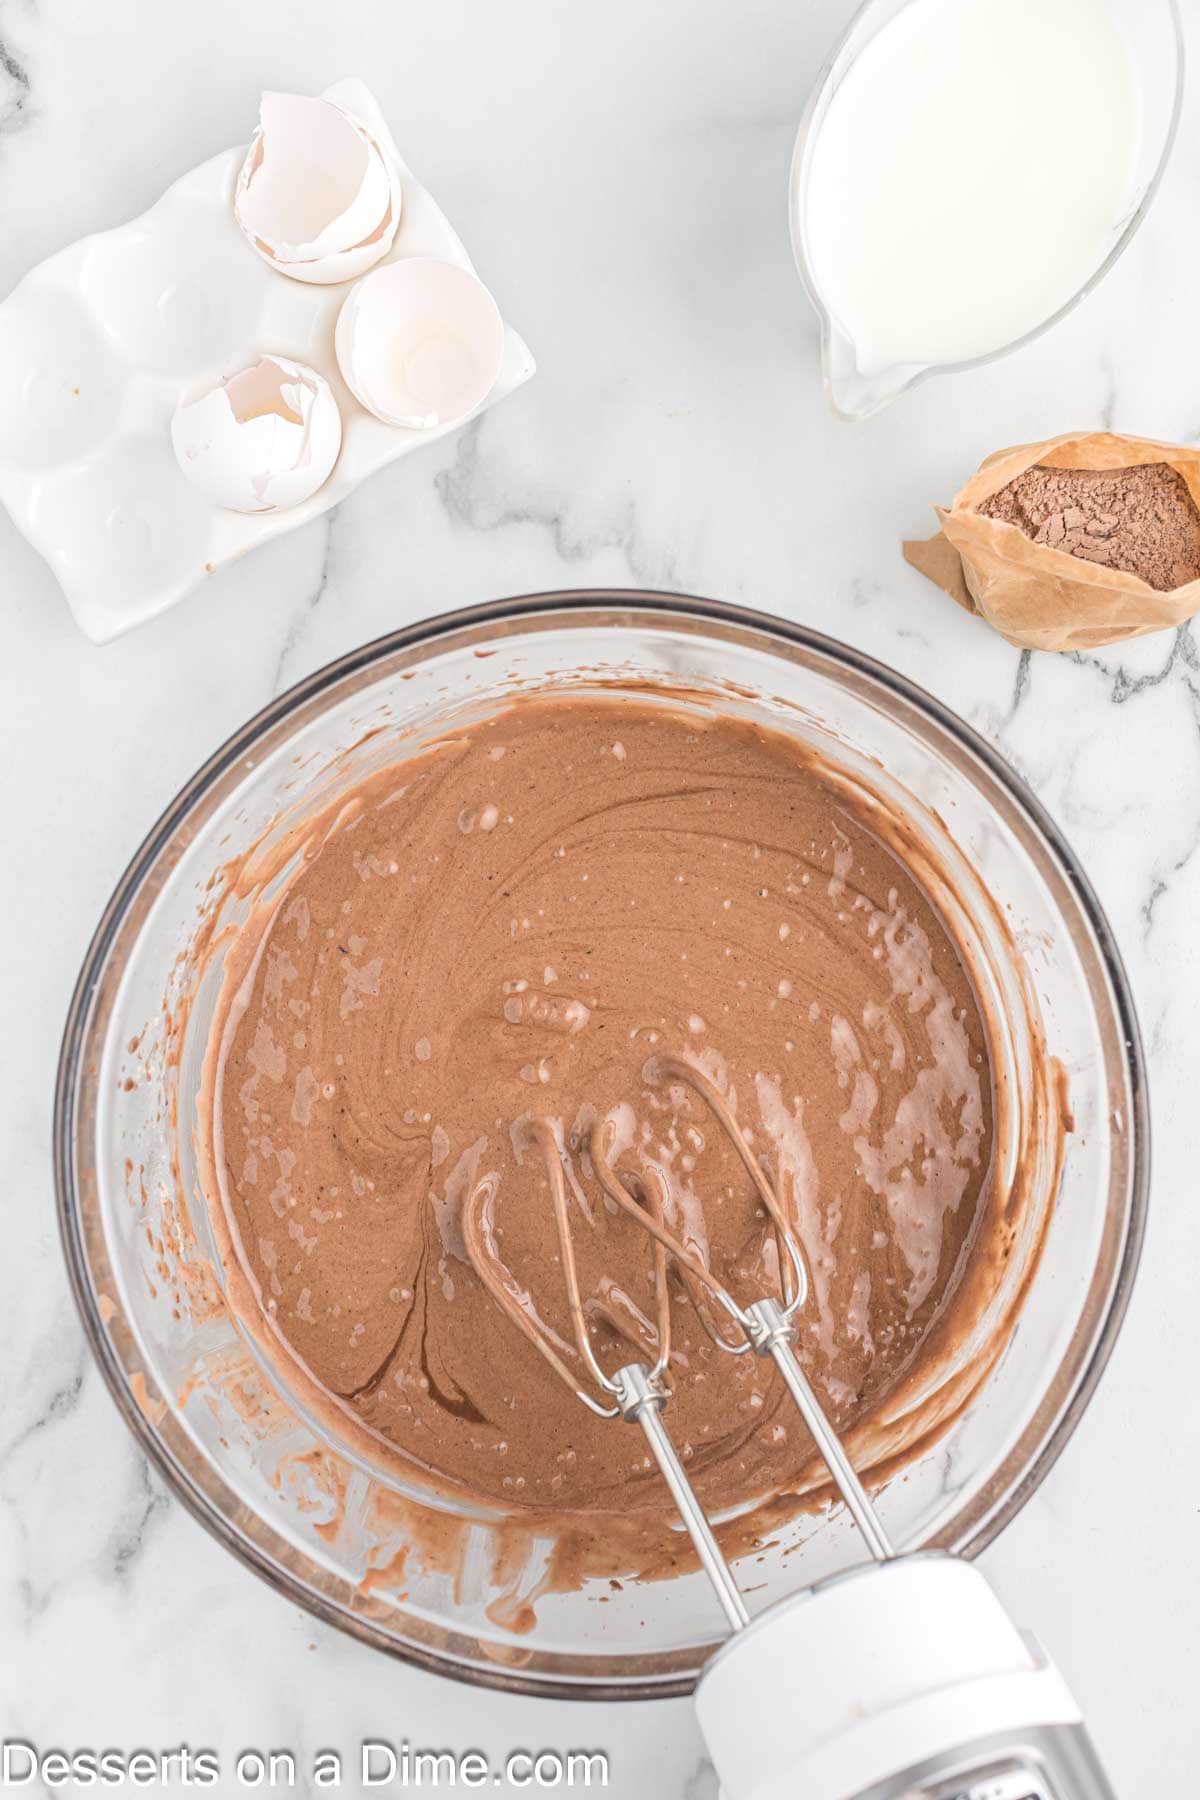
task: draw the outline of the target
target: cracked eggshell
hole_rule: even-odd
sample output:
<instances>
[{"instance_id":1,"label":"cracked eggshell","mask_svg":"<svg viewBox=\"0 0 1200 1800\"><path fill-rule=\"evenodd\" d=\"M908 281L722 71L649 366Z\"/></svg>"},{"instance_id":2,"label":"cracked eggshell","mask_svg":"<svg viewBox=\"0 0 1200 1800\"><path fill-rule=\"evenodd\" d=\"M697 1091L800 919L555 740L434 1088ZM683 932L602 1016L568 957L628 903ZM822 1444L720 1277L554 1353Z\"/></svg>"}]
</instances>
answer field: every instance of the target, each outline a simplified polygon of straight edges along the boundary
<instances>
[{"instance_id":1,"label":"cracked eggshell","mask_svg":"<svg viewBox=\"0 0 1200 1800\"><path fill-rule=\"evenodd\" d=\"M183 476L218 505L244 513L271 512L295 506L317 492L331 472L339 454L342 432L340 411L330 386L316 371L281 357L267 356L193 400L180 403L171 421L171 440Z\"/></svg>"},{"instance_id":2,"label":"cracked eggshell","mask_svg":"<svg viewBox=\"0 0 1200 1800\"><path fill-rule=\"evenodd\" d=\"M259 125L238 177L234 201L235 218L252 247L274 269L297 280L326 286L361 276L386 254L395 237L403 201L398 176L375 138L344 109L325 99L267 92L262 96Z\"/></svg>"},{"instance_id":3,"label":"cracked eggshell","mask_svg":"<svg viewBox=\"0 0 1200 1800\"><path fill-rule=\"evenodd\" d=\"M420 430L456 424L483 403L498 377L504 353L504 326L494 299L475 275L455 264L432 258L414 257L394 261L358 282L343 303L336 326L335 347L341 373L352 393L367 410L389 425Z\"/></svg>"}]
</instances>

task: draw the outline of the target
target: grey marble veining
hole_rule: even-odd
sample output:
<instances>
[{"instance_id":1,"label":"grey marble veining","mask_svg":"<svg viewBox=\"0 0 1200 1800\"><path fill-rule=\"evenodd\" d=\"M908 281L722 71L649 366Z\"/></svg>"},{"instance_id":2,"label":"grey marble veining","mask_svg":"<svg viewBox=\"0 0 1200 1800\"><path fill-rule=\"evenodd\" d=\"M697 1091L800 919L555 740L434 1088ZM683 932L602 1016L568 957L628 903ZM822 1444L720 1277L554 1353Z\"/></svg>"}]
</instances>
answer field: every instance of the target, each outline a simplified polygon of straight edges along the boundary
<instances>
[{"instance_id":1,"label":"grey marble veining","mask_svg":"<svg viewBox=\"0 0 1200 1800\"><path fill-rule=\"evenodd\" d=\"M29 73L15 50L0 37L0 133L13 132L28 124L30 115L29 106L31 86Z\"/></svg>"},{"instance_id":2,"label":"grey marble veining","mask_svg":"<svg viewBox=\"0 0 1200 1800\"><path fill-rule=\"evenodd\" d=\"M1200 434L1200 388L1193 379L1200 115L1190 102L1172 167L1145 228L1094 297L1044 339L1003 363L923 387L865 426L839 424L821 403L813 323L791 266L783 201L794 120L848 0L563 7L560 0L408 7L210 0L204 7L0 2L0 293L52 249L145 208L172 176L246 133L262 83L313 90L344 72L369 76L412 164L433 186L540 361L536 381L479 425L375 478L328 517L248 558L168 616L101 651L77 635L46 567L0 516L0 723L6 830L0 877L5 1305L0 1309L0 1721L5 1733L56 1744L343 1747L371 1735L498 1753L522 1745L608 1748L618 1800L709 1800L715 1791L686 1702L604 1709L477 1694L382 1660L281 1601L223 1553L164 1492L129 1440L81 1343L56 1243L48 1123L58 1039L75 973L99 911L137 841L196 765L256 708L331 657L404 622L503 594L595 583L680 588L761 607L843 637L929 688L992 740L1046 802L1096 885L1128 963L1147 1039L1156 1134L1154 1199L1145 1259L1126 1327L1099 1394L1045 1485L985 1558L1014 1613L1052 1644L1089 1714L1123 1796L1179 1800L1193 1793L1200 1748L1190 1677L1200 1658L1195 1505L1200 1449L1187 1407L1200 1235L1193 1148L1200 992L1200 641L1191 627L1081 657L1020 654L907 569L899 552L990 450L1073 427L1104 425L1193 442Z\"/></svg>"}]
</instances>

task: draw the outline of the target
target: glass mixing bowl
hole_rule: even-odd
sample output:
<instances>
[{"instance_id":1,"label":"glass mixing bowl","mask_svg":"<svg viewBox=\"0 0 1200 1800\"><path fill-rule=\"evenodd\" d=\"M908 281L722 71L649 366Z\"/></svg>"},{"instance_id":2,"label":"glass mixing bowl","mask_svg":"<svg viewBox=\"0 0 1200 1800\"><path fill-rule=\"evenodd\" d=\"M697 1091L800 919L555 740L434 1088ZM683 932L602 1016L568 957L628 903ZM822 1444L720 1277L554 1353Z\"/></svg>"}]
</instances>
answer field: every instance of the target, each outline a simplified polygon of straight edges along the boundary
<instances>
[{"instance_id":1,"label":"glass mixing bowl","mask_svg":"<svg viewBox=\"0 0 1200 1800\"><path fill-rule=\"evenodd\" d=\"M803 283L820 321L824 387L836 412L853 420L867 417L930 375L955 373L991 362L1033 341L1058 322L1095 288L1121 255L1146 214L1161 181L1177 132L1184 90L1184 40L1177 0L1107 0L1109 10L1130 58L1138 93L1140 132L1128 210L1115 225L1102 257L1083 285L1056 310L1023 335L976 358L933 364L905 363L884 369L860 369L856 346L828 308L814 272L807 227L807 198L812 152L825 114L841 82L874 37L914 0L864 0L818 74L799 126L790 170L789 217L794 257Z\"/></svg>"},{"instance_id":2,"label":"glass mixing bowl","mask_svg":"<svg viewBox=\"0 0 1200 1800\"><path fill-rule=\"evenodd\" d=\"M999 1156L1031 1155L1032 1224L1010 1258L1011 1281L1027 1289L1007 1348L966 1410L882 1489L879 1509L896 1543L976 1554L1014 1515L1067 1442L1113 1345L1136 1265L1146 1204L1148 1138L1143 1066L1129 990L1109 929L1085 877L1039 804L988 745L925 693L845 646L786 623L714 603L642 592L541 595L456 614L395 633L334 663L264 709L196 774L138 850L100 922L74 993L60 1061L54 1135L60 1219L71 1277L92 1350L127 1422L172 1489L220 1541L289 1597L368 1642L443 1673L527 1692L633 1698L687 1692L719 1638L719 1612L702 1574L546 1596L529 1635L515 1636L487 1612L497 1595L486 1512L445 1517L462 1550L456 1570L401 1566L414 1507L448 1515L446 1503L322 1439L223 1307L191 1139L199 1072L219 976L215 958L181 1009L219 866L268 832L281 811L333 792L524 688L658 683L716 695L725 708L788 730L888 797L919 825L964 896L958 924L999 1013L1017 990L1035 995L1049 1048L1066 1070L1074 1125L1061 1175L1034 1147L1001 1144ZM740 1571L753 1610L841 1568L862 1554L842 1508L817 1507L794 1520ZM999 1076L1024 1093L1040 1054L1035 1034L1013 1025L995 1051ZM530 1583L548 1546L530 1544Z\"/></svg>"}]
</instances>

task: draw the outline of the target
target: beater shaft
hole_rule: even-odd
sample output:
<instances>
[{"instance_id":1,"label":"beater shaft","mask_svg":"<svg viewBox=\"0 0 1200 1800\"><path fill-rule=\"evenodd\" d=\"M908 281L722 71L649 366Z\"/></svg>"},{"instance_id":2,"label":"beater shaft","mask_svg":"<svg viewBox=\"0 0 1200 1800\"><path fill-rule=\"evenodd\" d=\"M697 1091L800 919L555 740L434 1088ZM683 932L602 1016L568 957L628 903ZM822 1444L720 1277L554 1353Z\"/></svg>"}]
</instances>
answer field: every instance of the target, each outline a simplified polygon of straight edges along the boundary
<instances>
[{"instance_id":1,"label":"beater shaft","mask_svg":"<svg viewBox=\"0 0 1200 1800\"><path fill-rule=\"evenodd\" d=\"M614 1377L617 1403L623 1418L640 1424L688 1534L733 1630L737 1631L749 1623L749 1615L730 1570L660 1416L666 1395L651 1381L644 1366L635 1363L619 1370Z\"/></svg>"},{"instance_id":2,"label":"beater shaft","mask_svg":"<svg viewBox=\"0 0 1200 1800\"><path fill-rule=\"evenodd\" d=\"M865 1489L821 1407L794 1350L795 1329L772 1298L767 1297L747 1307L748 1335L757 1354L771 1356L814 1440L819 1453L874 1559L881 1562L893 1559L896 1552Z\"/></svg>"}]
</instances>

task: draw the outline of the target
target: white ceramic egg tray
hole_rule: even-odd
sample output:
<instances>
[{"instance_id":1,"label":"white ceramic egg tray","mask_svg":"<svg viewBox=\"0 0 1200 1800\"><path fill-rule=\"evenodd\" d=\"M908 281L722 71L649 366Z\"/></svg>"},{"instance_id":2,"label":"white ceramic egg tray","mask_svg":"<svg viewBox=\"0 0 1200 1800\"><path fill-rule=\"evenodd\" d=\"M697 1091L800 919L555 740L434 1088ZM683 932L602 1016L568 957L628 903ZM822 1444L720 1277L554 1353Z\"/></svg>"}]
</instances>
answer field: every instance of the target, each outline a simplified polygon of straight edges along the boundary
<instances>
[{"instance_id":1,"label":"white ceramic egg tray","mask_svg":"<svg viewBox=\"0 0 1200 1800\"><path fill-rule=\"evenodd\" d=\"M338 505L367 476L462 424L417 431L386 426L362 409L341 379L334 354L334 325L351 283L316 287L281 276L251 251L233 217L232 198L245 147L217 156L174 183L151 210L122 227L81 240L33 269L0 307L0 496L19 528L50 564L84 633L101 643L163 612L240 554ZM332 384L343 418L342 452L329 479L309 501L277 514L239 514L216 507L182 477L172 451L168 424L179 400L205 383L229 376L264 352L281 354L317 369ZM466 250L440 208L402 162L376 101L364 84L351 78L324 93L362 122L395 162L402 183L402 212L396 239L384 262L415 255L438 257L472 270ZM502 372L479 412L511 393L534 373L534 359L520 337L506 324Z\"/></svg>"}]
</instances>

